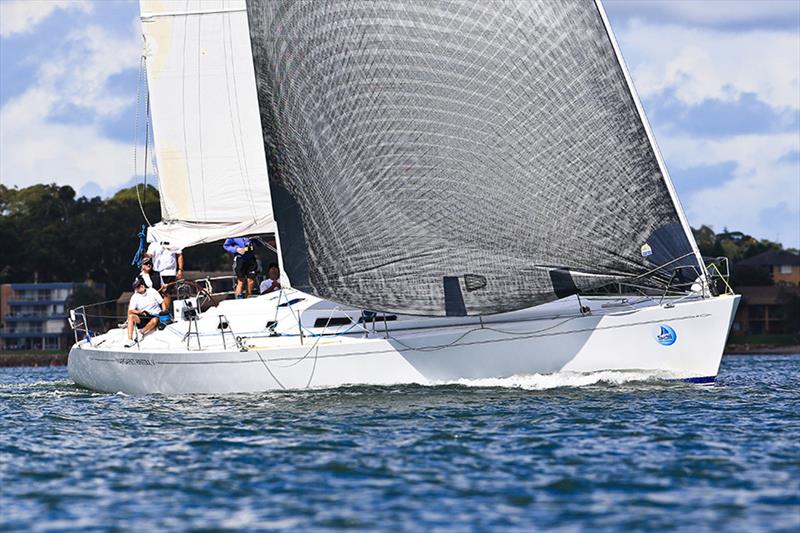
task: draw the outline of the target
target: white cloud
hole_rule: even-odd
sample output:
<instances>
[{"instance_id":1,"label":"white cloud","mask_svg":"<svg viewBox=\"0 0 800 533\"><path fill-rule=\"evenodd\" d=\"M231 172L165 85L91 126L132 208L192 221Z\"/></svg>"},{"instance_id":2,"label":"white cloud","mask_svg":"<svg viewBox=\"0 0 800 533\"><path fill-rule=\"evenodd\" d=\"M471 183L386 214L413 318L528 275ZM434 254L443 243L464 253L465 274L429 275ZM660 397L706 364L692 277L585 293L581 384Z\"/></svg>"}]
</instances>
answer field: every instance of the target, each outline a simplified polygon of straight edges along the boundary
<instances>
[{"instance_id":1,"label":"white cloud","mask_svg":"<svg viewBox=\"0 0 800 533\"><path fill-rule=\"evenodd\" d=\"M0 182L7 185L24 187L41 182L53 182L78 189L91 180L107 190L127 182L133 174L132 147L130 143L110 139L103 133L102 120L119 116L134 104L132 94L113 94L107 86L110 78L138 65L141 48L138 39L115 36L98 26L89 26L69 33L54 55L40 66L35 83L21 95L6 102L0 110ZM82 124L52 121L52 116L66 111L80 114Z\"/></svg>"},{"instance_id":2,"label":"white cloud","mask_svg":"<svg viewBox=\"0 0 800 533\"><path fill-rule=\"evenodd\" d=\"M663 26L635 21L616 33L624 55L631 69L637 90L644 99L654 97L666 90L674 90L676 97L685 105L697 105L707 99L735 101L744 93L754 93L763 102L775 108L800 109L800 34L794 31L762 30L736 33L668 25Z\"/></svg>"},{"instance_id":3,"label":"white cloud","mask_svg":"<svg viewBox=\"0 0 800 533\"><path fill-rule=\"evenodd\" d=\"M797 21L800 10L795 0L717 0L713 1L683 0L606 0L602 3L611 14L638 18L648 18L662 22L666 20L693 25L715 26L746 25L750 27L758 24L787 25Z\"/></svg>"},{"instance_id":4,"label":"white cloud","mask_svg":"<svg viewBox=\"0 0 800 533\"><path fill-rule=\"evenodd\" d=\"M654 103L669 93L687 108L712 100L735 103L746 93L752 93L760 101L772 108L778 124L775 130L780 131L793 121L793 114L800 110L800 33L780 29L732 32L715 29L646 23L640 20L631 22L616 33L639 95L647 102ZM711 175L707 184L700 182L693 184L694 191L681 198L691 225L710 224L720 231L724 225L762 238L779 239L787 246L800 247L800 164L780 158L800 149L800 130L782 134L716 135L695 135L679 132L680 122L661 116L670 124L653 124L657 130L674 132L669 136L660 136L658 141L670 166L684 168L732 162L736 165L732 178L721 184Z\"/></svg>"},{"instance_id":5,"label":"white cloud","mask_svg":"<svg viewBox=\"0 0 800 533\"><path fill-rule=\"evenodd\" d=\"M87 0L0 0L0 37L8 37L16 33L24 33L30 31L40 22L53 12L60 9L76 9L87 13L92 11L92 4Z\"/></svg>"},{"instance_id":6,"label":"white cloud","mask_svg":"<svg viewBox=\"0 0 800 533\"><path fill-rule=\"evenodd\" d=\"M121 37L111 34L99 26L90 26L70 33L64 44L64 52L41 66L39 78L40 84L56 89L60 97L59 105L69 104L92 110L102 117L118 115L121 111L132 104L129 94L120 95L110 93L107 89L108 78L138 66L142 49L141 40L131 36Z\"/></svg>"},{"instance_id":7,"label":"white cloud","mask_svg":"<svg viewBox=\"0 0 800 533\"><path fill-rule=\"evenodd\" d=\"M132 145L105 138L95 124L83 125L55 124L47 122L47 112L57 103L53 94L41 89L32 89L6 104L0 113L0 179L4 184L24 187L39 183L56 183L60 185L69 185L77 190L90 179L105 187L127 181L133 173Z\"/></svg>"},{"instance_id":8,"label":"white cloud","mask_svg":"<svg viewBox=\"0 0 800 533\"><path fill-rule=\"evenodd\" d=\"M747 232L761 238L779 239L787 246L800 248L800 165L796 162L781 160L782 156L800 149L800 139L796 133L783 134L734 136L721 139L699 139L691 137L667 137L660 142L665 157L673 166L688 167L734 162L736 166L731 179L684 196L682 201L692 225L711 224L718 230L725 226ZM764 213L767 209L789 214L782 221L765 220Z\"/></svg>"}]
</instances>

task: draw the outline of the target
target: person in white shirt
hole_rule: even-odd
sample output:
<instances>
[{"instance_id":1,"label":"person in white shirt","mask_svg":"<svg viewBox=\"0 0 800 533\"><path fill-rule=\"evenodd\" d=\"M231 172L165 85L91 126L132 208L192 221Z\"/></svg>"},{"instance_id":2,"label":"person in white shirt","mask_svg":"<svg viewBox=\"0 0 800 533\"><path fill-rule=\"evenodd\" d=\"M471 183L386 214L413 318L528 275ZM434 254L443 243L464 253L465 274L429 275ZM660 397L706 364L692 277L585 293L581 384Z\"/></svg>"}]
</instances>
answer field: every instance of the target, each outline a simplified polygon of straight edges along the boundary
<instances>
[{"instance_id":1,"label":"person in white shirt","mask_svg":"<svg viewBox=\"0 0 800 533\"><path fill-rule=\"evenodd\" d=\"M172 248L167 243L151 242L144 256L151 258L153 262L153 269L160 273L162 285L158 288L162 293L166 302L166 308L168 309L171 303L171 299L176 293L175 280L183 278L183 260L182 249Z\"/></svg>"},{"instance_id":2,"label":"person in white shirt","mask_svg":"<svg viewBox=\"0 0 800 533\"><path fill-rule=\"evenodd\" d=\"M279 280L280 276L280 271L278 265L275 263L271 263L268 268L268 274L269 278L261 282L259 289L260 294L267 294L281 289L281 285Z\"/></svg>"},{"instance_id":3,"label":"person in white shirt","mask_svg":"<svg viewBox=\"0 0 800 533\"><path fill-rule=\"evenodd\" d=\"M145 335L157 327L159 319L158 316L161 311L166 309L165 300L154 288L147 288L142 278L138 277L133 281L133 287L134 293L131 298L128 310L128 343L124 346L129 347L134 346L133 336L134 326L138 326L141 330L142 334Z\"/></svg>"}]
</instances>

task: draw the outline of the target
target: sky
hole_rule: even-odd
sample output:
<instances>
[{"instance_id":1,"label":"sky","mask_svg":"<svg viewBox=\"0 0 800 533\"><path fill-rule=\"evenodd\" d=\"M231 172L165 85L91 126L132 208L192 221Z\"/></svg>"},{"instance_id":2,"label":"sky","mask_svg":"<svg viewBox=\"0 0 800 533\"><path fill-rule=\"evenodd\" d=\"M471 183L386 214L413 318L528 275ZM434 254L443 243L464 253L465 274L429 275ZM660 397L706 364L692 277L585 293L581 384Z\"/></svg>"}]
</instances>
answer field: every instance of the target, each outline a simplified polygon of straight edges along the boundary
<instances>
[{"instance_id":1,"label":"sky","mask_svg":"<svg viewBox=\"0 0 800 533\"><path fill-rule=\"evenodd\" d=\"M605 0L604 6L691 226L707 224L719 231L727 227L800 249L800 0ZM142 44L136 0L0 0L0 184L22 188L39 182L71 186L84 196L109 196L119 189L142 181L142 148L138 146L138 168L134 168L134 125L142 135L141 98L137 107Z\"/></svg>"}]
</instances>

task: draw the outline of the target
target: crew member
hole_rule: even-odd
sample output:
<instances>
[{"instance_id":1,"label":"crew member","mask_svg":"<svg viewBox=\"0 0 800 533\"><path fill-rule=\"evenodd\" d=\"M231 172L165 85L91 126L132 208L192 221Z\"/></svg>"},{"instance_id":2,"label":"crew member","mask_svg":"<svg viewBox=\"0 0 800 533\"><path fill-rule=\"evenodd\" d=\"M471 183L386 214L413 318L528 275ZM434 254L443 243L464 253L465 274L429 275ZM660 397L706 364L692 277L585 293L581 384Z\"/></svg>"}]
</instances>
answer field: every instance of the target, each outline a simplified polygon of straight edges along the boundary
<instances>
[{"instance_id":1,"label":"crew member","mask_svg":"<svg viewBox=\"0 0 800 533\"><path fill-rule=\"evenodd\" d=\"M277 263L271 263L268 268L268 278L261 282L260 287L260 294L266 294L281 289L281 285L279 280L280 276L280 271Z\"/></svg>"},{"instance_id":2,"label":"crew member","mask_svg":"<svg viewBox=\"0 0 800 533\"><path fill-rule=\"evenodd\" d=\"M144 257L150 257L153 261L153 269L160 273L161 279L160 291L164 296L166 303L166 310L170 307L172 298L176 293L176 285L175 281L183 278L183 260L182 249L170 247L168 243L153 242L149 246Z\"/></svg>"},{"instance_id":3,"label":"crew member","mask_svg":"<svg viewBox=\"0 0 800 533\"><path fill-rule=\"evenodd\" d=\"M149 257L145 257L142 261L142 267L139 276L144 282L147 288L159 289L161 287L162 283L160 274L153 269L153 260Z\"/></svg>"},{"instance_id":4,"label":"crew member","mask_svg":"<svg viewBox=\"0 0 800 533\"><path fill-rule=\"evenodd\" d=\"M124 347L132 347L135 343L133 339L134 330L134 326L139 327L143 336L157 327L159 320L158 316L161 310L166 310L166 299L161 296L155 289L147 287L144 281L141 277L137 277L133 282L133 287L134 293L131 297L128 309L128 325L127 329L128 341Z\"/></svg>"},{"instance_id":5,"label":"crew member","mask_svg":"<svg viewBox=\"0 0 800 533\"><path fill-rule=\"evenodd\" d=\"M244 237L238 238L227 238L223 246L225 250L234 255L233 267L236 279L235 296L237 299L249 296L254 290L255 279L258 273L258 265L254 250L254 245L251 239ZM245 287L245 279L246 281L246 290Z\"/></svg>"}]
</instances>

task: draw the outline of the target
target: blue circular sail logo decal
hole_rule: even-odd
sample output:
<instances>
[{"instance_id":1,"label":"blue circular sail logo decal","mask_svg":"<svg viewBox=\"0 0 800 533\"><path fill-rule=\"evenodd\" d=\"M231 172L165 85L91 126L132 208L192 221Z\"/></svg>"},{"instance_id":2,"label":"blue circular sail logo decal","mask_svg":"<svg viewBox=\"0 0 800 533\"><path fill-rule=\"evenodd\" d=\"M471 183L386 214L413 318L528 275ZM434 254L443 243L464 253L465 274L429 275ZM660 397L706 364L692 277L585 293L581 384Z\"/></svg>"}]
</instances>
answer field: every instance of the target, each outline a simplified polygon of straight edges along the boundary
<instances>
[{"instance_id":1,"label":"blue circular sail logo decal","mask_svg":"<svg viewBox=\"0 0 800 533\"><path fill-rule=\"evenodd\" d=\"M660 331L656 337L657 342L665 346L669 346L675 343L677 338L677 334L673 328L667 325L660 325Z\"/></svg>"}]
</instances>

